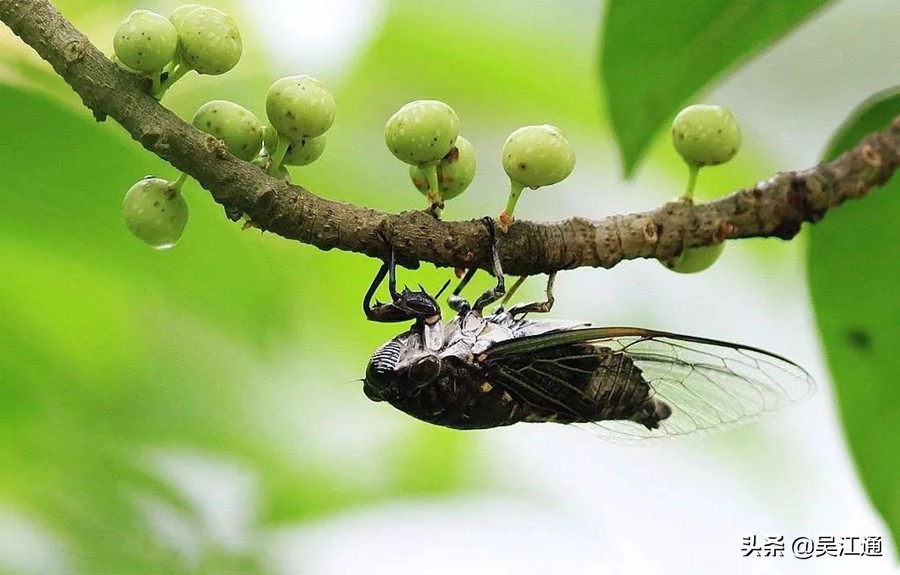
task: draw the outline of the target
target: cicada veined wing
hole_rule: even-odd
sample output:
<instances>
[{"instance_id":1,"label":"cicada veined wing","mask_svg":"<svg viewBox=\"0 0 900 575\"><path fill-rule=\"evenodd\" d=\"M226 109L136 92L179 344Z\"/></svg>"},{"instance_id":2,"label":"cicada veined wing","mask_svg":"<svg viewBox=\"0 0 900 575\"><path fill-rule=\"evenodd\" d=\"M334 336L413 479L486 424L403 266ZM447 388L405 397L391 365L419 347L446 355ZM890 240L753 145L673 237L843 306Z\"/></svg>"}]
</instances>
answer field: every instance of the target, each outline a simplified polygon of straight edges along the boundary
<instances>
[{"instance_id":1,"label":"cicada veined wing","mask_svg":"<svg viewBox=\"0 0 900 575\"><path fill-rule=\"evenodd\" d=\"M592 431L614 440L629 442L661 437L677 436L741 424L811 395L815 389L814 380L804 369L787 359L754 347L697 337L638 328L618 327L600 327L559 331L501 342L488 350L483 361L497 380L519 399L545 411L550 409L559 414L558 421L586 422ZM620 416L639 404L625 396L636 392L636 380L642 388L641 406L649 399L669 412L653 420L653 425L642 425L625 417L596 418L597 407L621 405Z\"/></svg>"}]
</instances>

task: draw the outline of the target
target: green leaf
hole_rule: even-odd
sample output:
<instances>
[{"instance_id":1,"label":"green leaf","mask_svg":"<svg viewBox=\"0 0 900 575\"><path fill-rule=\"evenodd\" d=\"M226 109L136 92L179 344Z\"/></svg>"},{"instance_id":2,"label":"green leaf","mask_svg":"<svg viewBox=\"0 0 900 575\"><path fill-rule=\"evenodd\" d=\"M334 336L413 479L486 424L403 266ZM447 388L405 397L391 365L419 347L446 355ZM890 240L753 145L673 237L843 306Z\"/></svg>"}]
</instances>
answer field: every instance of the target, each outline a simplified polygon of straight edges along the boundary
<instances>
[{"instance_id":1,"label":"green leaf","mask_svg":"<svg viewBox=\"0 0 900 575\"><path fill-rule=\"evenodd\" d=\"M897 286L900 280L900 179L894 177L888 184L860 202L852 202L830 213L825 221L812 227L810 234L809 275L810 289L819 328L836 392L840 413L849 445L863 483L871 500L889 527L896 544L900 539L900 440L900 419L896 415L900 391L895 379L900 370L900 330L900 308L897 304ZM886 128L900 112L900 92L894 90L867 101L838 131L824 155L825 160L831 159L857 144L866 134Z\"/></svg>"},{"instance_id":2,"label":"green leaf","mask_svg":"<svg viewBox=\"0 0 900 575\"><path fill-rule=\"evenodd\" d=\"M824 0L708 0L688 2L637 2L633 0L610 0L604 17L600 61L601 81L606 92L608 110L622 158L625 176L631 175L660 127L699 91L739 63L772 44L828 2Z\"/></svg>"}]
</instances>

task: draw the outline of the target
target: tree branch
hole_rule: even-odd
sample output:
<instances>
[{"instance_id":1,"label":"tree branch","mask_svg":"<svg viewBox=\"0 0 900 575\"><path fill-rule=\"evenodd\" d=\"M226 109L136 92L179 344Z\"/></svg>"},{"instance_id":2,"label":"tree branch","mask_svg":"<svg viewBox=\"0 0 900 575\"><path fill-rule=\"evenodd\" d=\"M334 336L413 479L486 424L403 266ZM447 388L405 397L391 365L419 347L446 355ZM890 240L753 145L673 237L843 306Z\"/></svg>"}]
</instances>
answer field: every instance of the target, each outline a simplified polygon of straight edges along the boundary
<instances>
[{"instance_id":1,"label":"tree branch","mask_svg":"<svg viewBox=\"0 0 900 575\"><path fill-rule=\"evenodd\" d=\"M0 0L0 19L66 80L99 121L111 116L145 148L195 178L235 221L244 213L261 229L326 250L335 248L383 258L387 250L376 231L382 230L395 245L399 262L412 265L424 260L440 266L489 268L487 235L479 221L444 222L418 211L391 214L318 197L307 190L267 176L259 168L229 155L222 143L181 120L149 95L147 83L116 66L46 0ZM733 238L761 237L793 238L805 222L817 222L830 209L887 182L900 164L900 117L888 129L865 138L857 147L831 162L800 171L778 173L770 179L703 205L676 200L649 212L611 216L597 221L578 217L554 223L515 222L499 243L504 269L510 274L527 275L583 266L611 268L623 259L675 257L685 247L701 246Z\"/></svg>"}]
</instances>

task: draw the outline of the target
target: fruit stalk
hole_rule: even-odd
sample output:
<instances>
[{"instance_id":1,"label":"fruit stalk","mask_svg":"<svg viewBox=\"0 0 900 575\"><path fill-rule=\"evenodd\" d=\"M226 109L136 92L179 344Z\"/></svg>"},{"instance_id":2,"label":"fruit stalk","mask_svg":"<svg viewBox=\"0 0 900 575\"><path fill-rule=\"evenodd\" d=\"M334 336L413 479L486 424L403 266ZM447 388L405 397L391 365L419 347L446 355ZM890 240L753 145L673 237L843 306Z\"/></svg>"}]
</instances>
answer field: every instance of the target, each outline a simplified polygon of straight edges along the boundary
<instances>
[{"instance_id":1,"label":"fruit stalk","mask_svg":"<svg viewBox=\"0 0 900 575\"><path fill-rule=\"evenodd\" d=\"M266 171L270 176L277 177L278 171L281 166L288 149L291 143L287 138L279 134L278 143L275 152L271 158L271 162Z\"/></svg>"},{"instance_id":2,"label":"fruit stalk","mask_svg":"<svg viewBox=\"0 0 900 575\"><path fill-rule=\"evenodd\" d=\"M173 190L180 192L183 185L189 176L186 172L181 172L177 179L174 180L168 183Z\"/></svg>"},{"instance_id":3,"label":"fruit stalk","mask_svg":"<svg viewBox=\"0 0 900 575\"><path fill-rule=\"evenodd\" d=\"M429 185L429 189L426 195L429 202L429 211L438 217L444 204L441 194L439 186L438 174L437 169L439 161L435 162L429 162L420 166L424 172Z\"/></svg>"},{"instance_id":4,"label":"fruit stalk","mask_svg":"<svg viewBox=\"0 0 900 575\"><path fill-rule=\"evenodd\" d=\"M503 227L507 226L513 222L514 220L513 214L518 200L525 186L522 184L513 180L510 180L511 185L507 203L505 208L500 215L499 220Z\"/></svg>"},{"instance_id":5,"label":"fruit stalk","mask_svg":"<svg viewBox=\"0 0 900 575\"><path fill-rule=\"evenodd\" d=\"M694 165L689 165L689 176L685 191L682 197L687 200L692 200L696 185L700 168L700 166Z\"/></svg>"},{"instance_id":6,"label":"fruit stalk","mask_svg":"<svg viewBox=\"0 0 900 575\"><path fill-rule=\"evenodd\" d=\"M171 72L165 80L161 81L158 88L155 87L153 92L154 96L157 100L161 100L169 88L177 81L190 71L191 71L191 68L183 63L179 63L173 68Z\"/></svg>"}]
</instances>

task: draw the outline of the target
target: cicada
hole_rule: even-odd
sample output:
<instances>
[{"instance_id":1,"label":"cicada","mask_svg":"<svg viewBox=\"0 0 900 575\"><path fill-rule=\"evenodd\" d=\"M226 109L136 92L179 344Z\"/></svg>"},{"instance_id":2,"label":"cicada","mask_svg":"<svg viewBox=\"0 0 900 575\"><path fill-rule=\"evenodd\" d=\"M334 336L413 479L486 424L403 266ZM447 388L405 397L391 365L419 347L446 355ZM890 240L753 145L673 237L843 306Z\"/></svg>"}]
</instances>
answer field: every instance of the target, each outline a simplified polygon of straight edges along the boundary
<instances>
[{"instance_id":1,"label":"cicada","mask_svg":"<svg viewBox=\"0 0 900 575\"><path fill-rule=\"evenodd\" d=\"M548 279L546 301L515 305L486 315L485 308L501 299L506 291L492 219L484 218L491 238L491 261L497 283L471 304L459 295L475 270L470 270L447 300L457 315L445 324L437 299L445 287L434 298L423 289L397 291L393 248L364 296L363 307L368 320L383 322L413 321L413 325L378 348L368 363L362 389L370 400L386 402L412 416L429 423L457 429L484 429L526 422L584 423L615 439L632 440L684 434L742 423L811 394L816 386L810 375L796 363L762 349L704 338L633 327L596 327L586 322L532 319L527 314L550 311L553 303L553 275ZM387 275L392 302L371 304L374 293Z\"/></svg>"}]
</instances>

